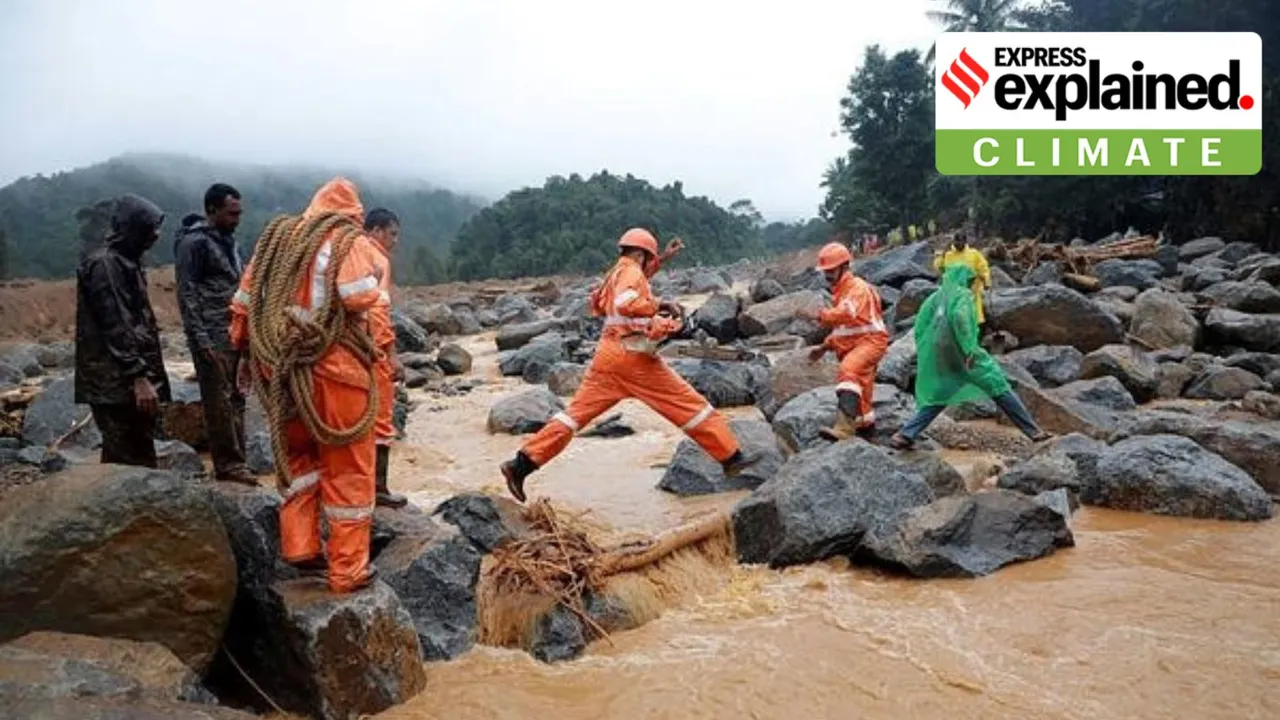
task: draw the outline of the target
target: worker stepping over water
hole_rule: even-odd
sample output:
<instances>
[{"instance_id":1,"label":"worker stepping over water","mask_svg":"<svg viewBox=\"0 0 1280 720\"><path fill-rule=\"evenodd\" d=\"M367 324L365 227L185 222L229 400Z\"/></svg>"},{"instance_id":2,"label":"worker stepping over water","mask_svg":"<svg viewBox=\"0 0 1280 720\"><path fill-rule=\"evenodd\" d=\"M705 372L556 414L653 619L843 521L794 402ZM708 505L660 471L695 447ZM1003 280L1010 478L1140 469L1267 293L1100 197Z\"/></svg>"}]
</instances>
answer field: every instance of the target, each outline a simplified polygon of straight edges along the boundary
<instances>
[{"instance_id":1,"label":"worker stepping over water","mask_svg":"<svg viewBox=\"0 0 1280 720\"><path fill-rule=\"evenodd\" d=\"M400 224L396 214L386 208L376 208L368 212L363 227L379 252L380 281L378 303L369 315L371 335L378 352L375 375L378 391L378 406L374 429L376 453L375 458L376 505L397 508L407 505L407 498L390 492L388 482L390 452L396 437L396 430L393 422L395 383L404 378L404 371L397 354L395 329L391 315L391 257L399 238Z\"/></svg>"},{"instance_id":2,"label":"worker stepping over water","mask_svg":"<svg viewBox=\"0 0 1280 720\"><path fill-rule=\"evenodd\" d=\"M367 317L380 301L381 254L363 231L363 208L353 183L337 177L320 188L301 217L278 217L265 228L232 302L231 339L237 348L251 353L254 385L270 421L280 490L284 500L279 512L282 559L307 574L327 574L330 589L341 594L369 585L377 573L368 560L375 494L373 430L377 389L372 377L377 359ZM330 530L326 547L321 544L321 512Z\"/></svg>"},{"instance_id":3,"label":"worker stepping over water","mask_svg":"<svg viewBox=\"0 0 1280 720\"><path fill-rule=\"evenodd\" d=\"M839 360L837 383L838 414L834 426L819 431L827 439L838 441L857 435L870 439L874 434L876 422L873 399L878 364L885 354L889 344L889 335L883 319L881 301L876 288L854 273L851 268L852 257L848 248L839 242L831 242L820 250L816 269L824 273L833 295L832 307L818 311L803 308L797 315L805 319L815 320L832 330L823 343L810 353L810 361L817 362L828 352L835 352Z\"/></svg>"},{"instance_id":4,"label":"worker stepping over water","mask_svg":"<svg viewBox=\"0 0 1280 720\"><path fill-rule=\"evenodd\" d=\"M1039 427L1010 384L998 362L980 344L972 291L978 279L970 266L957 264L946 270L939 288L924 301L916 317L913 332L917 350L917 371L915 385L917 412L890 441L892 447L902 450L910 449L924 430L949 406L991 399L1009 417L1022 433L1035 442L1047 441L1051 436Z\"/></svg>"},{"instance_id":5,"label":"worker stepping over water","mask_svg":"<svg viewBox=\"0 0 1280 720\"><path fill-rule=\"evenodd\" d=\"M591 297L591 315L605 317L604 327L594 358L566 411L557 414L501 468L511 495L523 503L526 498L524 483L529 476L563 451L577 432L625 398L636 398L680 428L723 467L727 477L739 474L755 461L744 454L726 419L656 354L657 343L683 329L684 319L678 305L655 299L647 279L665 259L674 253L671 248L659 258L657 239L647 230L636 228L626 231L619 241L620 259Z\"/></svg>"}]
</instances>

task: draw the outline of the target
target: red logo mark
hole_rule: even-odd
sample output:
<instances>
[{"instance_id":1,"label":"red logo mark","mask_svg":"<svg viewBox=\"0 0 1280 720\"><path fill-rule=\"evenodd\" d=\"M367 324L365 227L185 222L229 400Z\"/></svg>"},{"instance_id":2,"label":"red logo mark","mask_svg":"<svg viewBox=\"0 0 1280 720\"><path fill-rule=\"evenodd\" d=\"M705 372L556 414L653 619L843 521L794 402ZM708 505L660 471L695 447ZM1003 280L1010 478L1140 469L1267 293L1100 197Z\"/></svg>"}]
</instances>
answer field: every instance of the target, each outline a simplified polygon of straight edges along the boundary
<instances>
[{"instance_id":1,"label":"red logo mark","mask_svg":"<svg viewBox=\"0 0 1280 720\"><path fill-rule=\"evenodd\" d=\"M972 103L981 89L988 82L990 75L977 61L968 54L966 47L953 62L941 78L941 84L967 107Z\"/></svg>"}]
</instances>

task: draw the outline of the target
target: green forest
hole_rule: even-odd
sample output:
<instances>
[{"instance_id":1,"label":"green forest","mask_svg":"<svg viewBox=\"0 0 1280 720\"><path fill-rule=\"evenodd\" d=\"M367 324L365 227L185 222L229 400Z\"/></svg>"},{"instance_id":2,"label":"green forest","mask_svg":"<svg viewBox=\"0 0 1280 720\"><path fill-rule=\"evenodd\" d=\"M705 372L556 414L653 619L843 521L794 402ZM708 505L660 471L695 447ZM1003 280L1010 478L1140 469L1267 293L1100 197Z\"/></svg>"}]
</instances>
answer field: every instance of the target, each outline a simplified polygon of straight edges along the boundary
<instances>
[{"instance_id":1,"label":"green forest","mask_svg":"<svg viewBox=\"0 0 1280 720\"><path fill-rule=\"evenodd\" d=\"M120 157L88 167L50 175L24 178L0 189L0 236L3 240L2 277L60 278L73 275L83 246L98 243L109 227L111 199L124 193L137 193L157 203L167 214L160 241L151 252L151 261L158 265L172 263L173 235L183 215L202 212L203 193L212 182L228 182L242 193L245 212L236 238L247 255L267 221L276 214L301 212L321 184L341 171L326 169L296 169L217 163L177 155L141 154ZM446 281L446 262L451 242L463 223L484 206L486 201L417 183L367 177L357 172L343 173L358 184L366 210L380 205L392 208L402 219L403 231L396 264L396 275L400 282L418 284Z\"/></svg>"},{"instance_id":2,"label":"green forest","mask_svg":"<svg viewBox=\"0 0 1280 720\"><path fill-rule=\"evenodd\" d=\"M1239 177L1189 176L1154 177L1092 176L960 177L939 175L934 168L934 92L937 74L931 54L910 50L891 53L879 47L867 47L863 62L850 81L841 104L843 130L852 143L848 153L831 163L822 182L827 192L820 214L840 231L878 231L933 221L943 228L969 224L976 232L1008 238L1031 236L1060 241L1081 237L1092 240L1131 226L1146 232L1164 231L1175 243L1208 233L1255 242L1270 250L1280 249L1280 124L1276 93L1280 78L1280 24L1276 0L1072 0L1026 3L1014 0L947 0L929 15L945 31L1254 31L1262 37L1264 52L1262 107L1264 122L1263 170L1259 175Z\"/></svg>"},{"instance_id":3,"label":"green forest","mask_svg":"<svg viewBox=\"0 0 1280 720\"><path fill-rule=\"evenodd\" d=\"M401 215L404 233L395 272L399 284L600 271L612 261L614 240L627 226L645 226L665 240L678 234L689 242L676 264L718 264L818 245L837 233L891 233L908 227L969 228L981 234L1066 241L1077 236L1092 240L1133 227L1145 232L1162 231L1176 242L1207 234L1256 242L1270 250L1280 250L1280 148L1276 93L1280 70L1276 52L1265 52L1261 108L1265 123L1262 173L1246 177L1154 177L1090 176L956 177L937 174L934 156L934 96L938 71L932 51L892 51L873 45L849 81L838 108L849 148L815 179L826 192L814 218L795 223L767 222L746 198L723 207L704 196L688 195L679 181L661 188L633 175L607 172L551 177L540 187L517 188L493 204L423 184L414 186L346 173L360 185L366 208L385 204ZM197 210L204 188L213 181L231 182L245 194L246 215L238 236L246 251L271 215L301 210L319 184L335 172L225 165L176 156L132 155L74 171L20 180L0 190L0 277L65 277L72 273L82 247L100 240L111 197L133 191L153 199L169 213L164 238L153 254L158 265L171 261L173 227L184 214ZM1280 47L1280 25L1273 0L938 0L929 16L941 31L1257 31L1265 48Z\"/></svg>"}]
</instances>

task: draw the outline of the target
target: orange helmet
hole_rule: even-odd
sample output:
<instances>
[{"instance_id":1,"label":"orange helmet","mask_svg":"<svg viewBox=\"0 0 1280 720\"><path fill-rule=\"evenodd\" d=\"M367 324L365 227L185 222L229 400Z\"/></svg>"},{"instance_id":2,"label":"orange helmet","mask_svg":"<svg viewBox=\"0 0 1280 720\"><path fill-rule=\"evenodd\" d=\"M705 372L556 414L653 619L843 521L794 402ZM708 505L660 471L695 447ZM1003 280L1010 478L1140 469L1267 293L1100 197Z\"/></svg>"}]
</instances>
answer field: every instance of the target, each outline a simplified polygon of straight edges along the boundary
<instances>
[{"instance_id":1,"label":"orange helmet","mask_svg":"<svg viewBox=\"0 0 1280 720\"><path fill-rule=\"evenodd\" d=\"M659 253L657 240L650 232L642 228L633 228L628 230L623 234L618 242L619 248L636 248L641 249L656 257Z\"/></svg>"},{"instance_id":2,"label":"orange helmet","mask_svg":"<svg viewBox=\"0 0 1280 720\"><path fill-rule=\"evenodd\" d=\"M824 246L819 253L816 269L820 271L828 271L839 267L852 261L852 256L848 248L839 242L831 242Z\"/></svg>"}]
</instances>

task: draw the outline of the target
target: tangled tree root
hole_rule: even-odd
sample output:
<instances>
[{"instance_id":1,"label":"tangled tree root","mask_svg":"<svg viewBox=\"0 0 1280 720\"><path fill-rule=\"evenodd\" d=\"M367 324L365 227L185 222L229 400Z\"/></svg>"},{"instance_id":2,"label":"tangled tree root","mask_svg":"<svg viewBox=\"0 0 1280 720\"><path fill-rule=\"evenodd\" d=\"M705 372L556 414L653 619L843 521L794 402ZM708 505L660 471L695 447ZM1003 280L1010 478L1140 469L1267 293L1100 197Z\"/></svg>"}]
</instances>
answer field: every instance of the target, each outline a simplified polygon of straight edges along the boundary
<instances>
[{"instance_id":1,"label":"tangled tree root","mask_svg":"<svg viewBox=\"0 0 1280 720\"><path fill-rule=\"evenodd\" d=\"M591 539L582 516L563 513L542 498L523 509L530 532L494 550L480 588L481 643L495 645L525 644L533 633L533 624L558 604L573 612L594 637L611 642L608 632L587 609L588 598L608 596L638 623L658 616L664 598L672 598L705 577L707 564L726 565L732 558L731 521L722 513L705 516L651 538L606 548Z\"/></svg>"}]
</instances>

